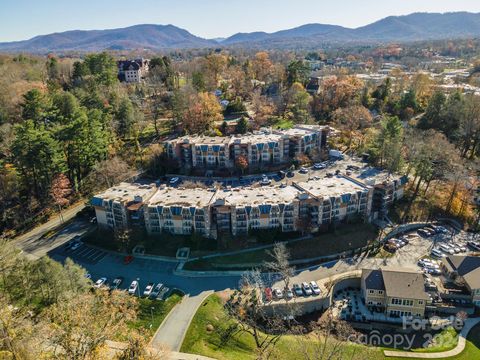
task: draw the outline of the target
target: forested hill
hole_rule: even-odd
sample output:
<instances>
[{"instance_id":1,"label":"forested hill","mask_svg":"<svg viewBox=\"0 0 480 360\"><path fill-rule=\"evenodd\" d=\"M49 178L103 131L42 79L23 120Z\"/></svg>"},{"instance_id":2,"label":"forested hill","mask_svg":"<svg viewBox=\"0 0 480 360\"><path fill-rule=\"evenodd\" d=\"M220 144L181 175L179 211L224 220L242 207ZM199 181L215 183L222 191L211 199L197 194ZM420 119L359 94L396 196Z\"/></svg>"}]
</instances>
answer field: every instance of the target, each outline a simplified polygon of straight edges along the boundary
<instances>
[{"instance_id":1,"label":"forested hill","mask_svg":"<svg viewBox=\"0 0 480 360\"><path fill-rule=\"evenodd\" d=\"M335 25L317 24L307 24L294 28L271 33L262 32L238 33L226 39L206 39L196 36L185 30L172 25L156 25L146 24L116 29L83 31L77 30L38 36L28 40L23 41L0 43L0 51L9 52L25 51L38 53L79 51L165 49L214 48L221 46L263 47L278 48L294 47L298 48L319 46L326 43L336 43L401 42L480 37L480 13L456 12L454 13L416 13L404 16L391 16L365 26L353 29Z\"/></svg>"}]
</instances>

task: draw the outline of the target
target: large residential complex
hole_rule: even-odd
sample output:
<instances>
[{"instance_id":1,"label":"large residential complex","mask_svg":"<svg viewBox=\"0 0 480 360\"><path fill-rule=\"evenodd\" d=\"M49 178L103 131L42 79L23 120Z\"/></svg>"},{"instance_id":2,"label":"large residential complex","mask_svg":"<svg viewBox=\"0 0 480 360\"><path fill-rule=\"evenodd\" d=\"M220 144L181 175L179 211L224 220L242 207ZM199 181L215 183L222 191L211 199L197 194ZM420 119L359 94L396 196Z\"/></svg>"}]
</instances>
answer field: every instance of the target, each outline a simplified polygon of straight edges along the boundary
<instances>
[{"instance_id":1,"label":"large residential complex","mask_svg":"<svg viewBox=\"0 0 480 360\"><path fill-rule=\"evenodd\" d=\"M393 317L398 317L409 316L423 318L425 315L425 309L429 298L425 288L423 274L419 271L410 270L402 268L390 268L387 267L379 269L363 269L361 279L361 290L363 298L367 307L376 311L383 312L388 316Z\"/></svg>"},{"instance_id":2,"label":"large residential complex","mask_svg":"<svg viewBox=\"0 0 480 360\"><path fill-rule=\"evenodd\" d=\"M318 177L302 182L272 186L258 186L225 188L221 189L169 187L164 184L159 186L151 185L121 184L93 198L92 203L96 210L99 225L113 228L139 225L145 227L149 234L158 234L165 232L176 234L190 234L194 232L207 237L217 238L221 234L241 235L257 229L279 229L284 232L296 231L309 232L321 229L332 223L338 223L357 218L370 221L382 215L386 204L402 196L406 177L392 176L372 168L353 174L339 174L328 177ZM392 192L389 196L385 196L384 187L390 188ZM142 222L137 218L144 216Z\"/></svg>"},{"instance_id":3,"label":"large residential complex","mask_svg":"<svg viewBox=\"0 0 480 360\"><path fill-rule=\"evenodd\" d=\"M166 153L169 158L177 160L182 167L193 168L231 168L235 166L235 161L241 156L248 160L249 166L255 168L264 165L283 164L301 154L308 154L319 153L326 147L328 133L330 129L328 126L308 125L298 125L291 129L285 130L264 130L242 136L220 137L192 136L186 136L167 141L165 145Z\"/></svg>"}]
</instances>

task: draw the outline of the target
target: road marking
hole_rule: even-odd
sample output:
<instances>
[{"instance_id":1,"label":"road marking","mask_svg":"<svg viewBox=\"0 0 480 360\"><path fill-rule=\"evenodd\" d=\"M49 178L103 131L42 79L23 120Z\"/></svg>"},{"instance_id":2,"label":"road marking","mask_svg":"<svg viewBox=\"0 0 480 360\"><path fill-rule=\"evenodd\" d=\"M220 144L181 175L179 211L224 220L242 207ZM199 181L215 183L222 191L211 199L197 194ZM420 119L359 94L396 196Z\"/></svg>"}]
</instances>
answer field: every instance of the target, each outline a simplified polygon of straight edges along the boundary
<instances>
[{"instance_id":1,"label":"road marking","mask_svg":"<svg viewBox=\"0 0 480 360\"><path fill-rule=\"evenodd\" d=\"M98 251L95 249L90 249L90 250L82 254L81 256L88 259L89 258L91 258L89 257L93 255Z\"/></svg>"},{"instance_id":2,"label":"road marking","mask_svg":"<svg viewBox=\"0 0 480 360\"><path fill-rule=\"evenodd\" d=\"M104 258L106 255L106 253L102 251L99 253L90 260L93 261L97 262Z\"/></svg>"}]
</instances>

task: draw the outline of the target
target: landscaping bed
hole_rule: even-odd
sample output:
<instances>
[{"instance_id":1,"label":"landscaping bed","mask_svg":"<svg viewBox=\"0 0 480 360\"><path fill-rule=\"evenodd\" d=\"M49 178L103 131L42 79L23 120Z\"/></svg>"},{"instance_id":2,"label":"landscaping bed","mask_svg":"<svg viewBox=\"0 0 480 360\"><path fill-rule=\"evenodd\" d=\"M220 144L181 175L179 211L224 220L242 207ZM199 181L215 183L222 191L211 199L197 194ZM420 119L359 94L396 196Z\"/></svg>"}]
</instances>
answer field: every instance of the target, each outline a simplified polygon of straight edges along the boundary
<instances>
[{"instance_id":1,"label":"landscaping bed","mask_svg":"<svg viewBox=\"0 0 480 360\"><path fill-rule=\"evenodd\" d=\"M332 255L346 251L360 248L366 246L377 238L377 232L373 225L369 224L353 224L344 226L332 232L320 234L315 237L288 243L287 248L290 252L291 256L290 260L299 260ZM269 254L270 248L264 249L248 251L232 255L218 256L190 261L184 265L184 270L241 270L261 265L264 261L268 261L272 260Z\"/></svg>"}]
</instances>

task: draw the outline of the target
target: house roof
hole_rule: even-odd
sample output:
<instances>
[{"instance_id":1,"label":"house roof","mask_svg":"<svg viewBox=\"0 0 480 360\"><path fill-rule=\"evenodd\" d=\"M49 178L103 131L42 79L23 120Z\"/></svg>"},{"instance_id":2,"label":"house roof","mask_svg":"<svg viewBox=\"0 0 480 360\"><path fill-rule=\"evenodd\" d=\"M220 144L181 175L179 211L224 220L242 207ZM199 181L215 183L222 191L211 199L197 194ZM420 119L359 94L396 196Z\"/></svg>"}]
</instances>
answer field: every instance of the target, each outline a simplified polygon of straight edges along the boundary
<instances>
[{"instance_id":1,"label":"house roof","mask_svg":"<svg viewBox=\"0 0 480 360\"><path fill-rule=\"evenodd\" d=\"M362 277L365 281L366 289L385 290L386 296L405 299L422 299L427 300L428 296L425 291L423 274L419 271L402 268L385 267L377 270L371 269L366 269L362 270Z\"/></svg>"},{"instance_id":2,"label":"house roof","mask_svg":"<svg viewBox=\"0 0 480 360\"><path fill-rule=\"evenodd\" d=\"M379 290L385 290L385 288L382 275L381 270L367 269L363 269L362 272L362 278L364 278L366 288L368 289Z\"/></svg>"},{"instance_id":3,"label":"house roof","mask_svg":"<svg viewBox=\"0 0 480 360\"><path fill-rule=\"evenodd\" d=\"M382 268L382 274L385 286L386 295L389 297L405 298L412 299L423 299L428 300L429 298L425 290L423 274L419 271L400 268Z\"/></svg>"},{"instance_id":4,"label":"house roof","mask_svg":"<svg viewBox=\"0 0 480 360\"><path fill-rule=\"evenodd\" d=\"M447 256L443 261L444 264L450 272L455 271L459 275L463 277L468 286L472 289L476 289L480 288L480 257L470 256L454 256Z\"/></svg>"}]
</instances>

